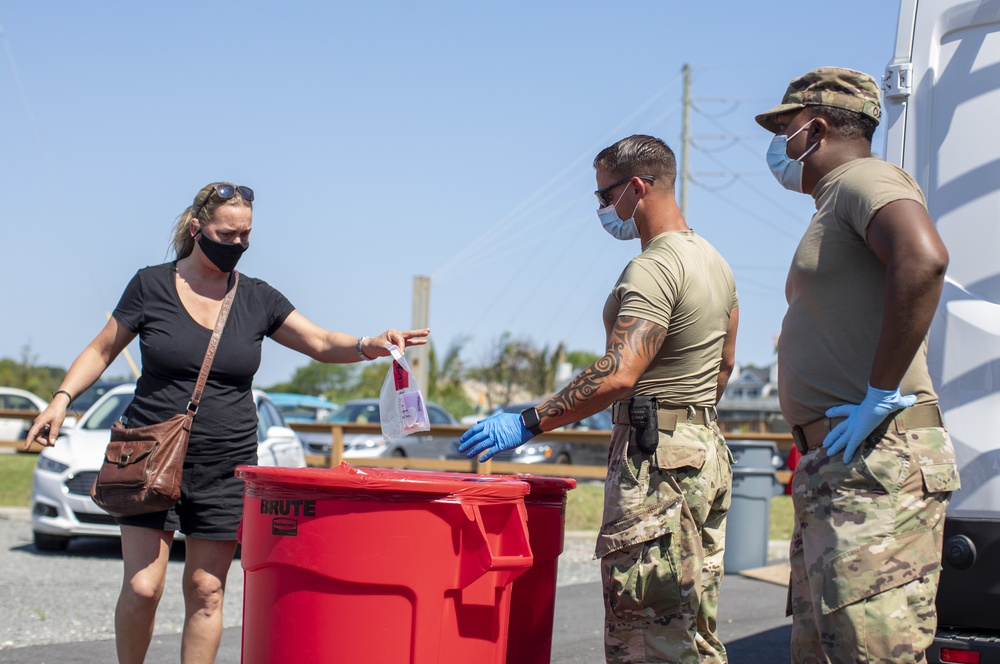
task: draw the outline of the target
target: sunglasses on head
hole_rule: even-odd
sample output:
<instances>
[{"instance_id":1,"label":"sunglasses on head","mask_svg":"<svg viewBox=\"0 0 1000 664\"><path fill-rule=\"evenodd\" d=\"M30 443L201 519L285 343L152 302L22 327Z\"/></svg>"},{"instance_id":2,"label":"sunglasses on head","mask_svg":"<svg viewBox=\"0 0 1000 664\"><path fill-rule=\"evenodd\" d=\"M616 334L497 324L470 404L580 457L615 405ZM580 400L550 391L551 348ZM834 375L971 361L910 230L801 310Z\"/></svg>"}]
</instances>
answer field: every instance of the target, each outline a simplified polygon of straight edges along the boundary
<instances>
[{"instance_id":1,"label":"sunglasses on head","mask_svg":"<svg viewBox=\"0 0 1000 664\"><path fill-rule=\"evenodd\" d=\"M632 176L624 178L601 189L595 191L594 193L602 207L606 207L611 204L609 193L615 188L623 184L628 182L635 177L645 180L651 183L655 182L656 178L655 176L638 175L640 176Z\"/></svg>"},{"instance_id":2,"label":"sunglasses on head","mask_svg":"<svg viewBox=\"0 0 1000 664\"><path fill-rule=\"evenodd\" d=\"M251 188L244 186L236 186L228 184L217 184L209 192L198 209L199 214L204 209L211 197L213 192L217 195L219 199L226 200L233 198L237 191L245 201L250 202L254 201L254 193ZM198 215L192 215L197 217Z\"/></svg>"}]
</instances>

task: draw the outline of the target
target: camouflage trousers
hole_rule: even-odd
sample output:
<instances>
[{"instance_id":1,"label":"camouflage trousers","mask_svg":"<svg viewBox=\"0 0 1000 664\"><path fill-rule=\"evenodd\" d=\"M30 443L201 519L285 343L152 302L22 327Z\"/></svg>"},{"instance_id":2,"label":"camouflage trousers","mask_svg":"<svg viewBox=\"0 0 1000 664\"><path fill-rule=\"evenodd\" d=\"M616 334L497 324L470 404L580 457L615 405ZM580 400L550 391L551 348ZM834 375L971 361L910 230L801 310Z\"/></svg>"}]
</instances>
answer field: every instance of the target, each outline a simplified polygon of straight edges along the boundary
<instances>
[{"instance_id":1,"label":"camouflage trousers","mask_svg":"<svg viewBox=\"0 0 1000 664\"><path fill-rule=\"evenodd\" d=\"M944 514L952 491L959 487L953 447L944 428L927 428L887 434L867 442L849 465L840 454L829 458L822 447L803 456L793 476L794 531L790 547L791 579L788 608L793 618L791 658L794 664L874 662L897 664L926 661L924 652L932 642L936 627L935 598L941 565Z\"/></svg>"},{"instance_id":2,"label":"camouflage trousers","mask_svg":"<svg viewBox=\"0 0 1000 664\"><path fill-rule=\"evenodd\" d=\"M675 431L659 431L658 449L650 456L628 446L630 427L615 424L610 449L603 522L595 553L601 560L605 608L605 653L608 663L727 662L725 650L717 635L717 614L720 583L722 578L726 513L731 503L732 458L718 427L678 423Z\"/></svg>"}]
</instances>

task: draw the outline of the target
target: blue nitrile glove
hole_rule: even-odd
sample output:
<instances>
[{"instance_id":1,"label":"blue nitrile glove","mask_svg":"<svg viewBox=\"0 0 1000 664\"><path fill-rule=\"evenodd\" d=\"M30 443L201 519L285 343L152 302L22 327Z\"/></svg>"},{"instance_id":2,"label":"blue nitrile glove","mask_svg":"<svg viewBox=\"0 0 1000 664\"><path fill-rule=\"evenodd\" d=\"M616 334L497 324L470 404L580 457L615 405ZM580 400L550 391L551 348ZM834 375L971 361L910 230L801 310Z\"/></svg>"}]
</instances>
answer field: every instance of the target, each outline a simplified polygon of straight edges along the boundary
<instances>
[{"instance_id":1,"label":"blue nitrile glove","mask_svg":"<svg viewBox=\"0 0 1000 664\"><path fill-rule=\"evenodd\" d=\"M862 442L890 414L915 404L917 399L915 395L901 396L898 389L886 390L874 388L869 384L866 396L860 405L845 404L833 407L826 411L826 417L848 417L840 423L826 436L823 445L830 457L843 451L844 462L849 464Z\"/></svg>"},{"instance_id":2,"label":"blue nitrile glove","mask_svg":"<svg viewBox=\"0 0 1000 664\"><path fill-rule=\"evenodd\" d=\"M526 429L519 413L501 413L482 420L474 425L461 436L458 450L470 458L485 452L479 459L480 463L486 461L501 451L512 449L521 445L535 436Z\"/></svg>"}]
</instances>

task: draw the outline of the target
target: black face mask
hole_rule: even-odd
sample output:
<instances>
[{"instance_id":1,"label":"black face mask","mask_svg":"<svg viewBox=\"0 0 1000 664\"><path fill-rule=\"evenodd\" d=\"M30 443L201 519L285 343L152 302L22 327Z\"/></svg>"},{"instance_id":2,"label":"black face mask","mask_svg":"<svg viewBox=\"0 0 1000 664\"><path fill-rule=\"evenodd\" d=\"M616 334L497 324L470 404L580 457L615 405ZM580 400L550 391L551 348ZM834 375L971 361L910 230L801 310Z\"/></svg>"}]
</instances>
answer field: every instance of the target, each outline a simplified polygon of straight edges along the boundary
<instances>
[{"instance_id":1,"label":"black face mask","mask_svg":"<svg viewBox=\"0 0 1000 664\"><path fill-rule=\"evenodd\" d=\"M233 271L243 253L249 248L249 244L245 245L241 243L223 243L211 239L205 233L201 231L198 245L206 256L221 272L228 273Z\"/></svg>"}]
</instances>

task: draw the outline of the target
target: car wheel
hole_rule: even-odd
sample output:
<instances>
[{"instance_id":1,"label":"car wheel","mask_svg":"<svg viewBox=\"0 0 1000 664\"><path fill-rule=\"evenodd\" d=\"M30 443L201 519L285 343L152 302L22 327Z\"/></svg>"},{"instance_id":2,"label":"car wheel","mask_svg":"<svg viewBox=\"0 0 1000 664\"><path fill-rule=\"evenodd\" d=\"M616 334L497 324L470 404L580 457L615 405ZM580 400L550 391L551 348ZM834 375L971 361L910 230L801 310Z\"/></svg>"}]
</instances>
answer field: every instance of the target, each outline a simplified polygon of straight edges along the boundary
<instances>
[{"instance_id":1,"label":"car wheel","mask_svg":"<svg viewBox=\"0 0 1000 664\"><path fill-rule=\"evenodd\" d=\"M33 532L35 548L40 551L64 551L68 546L70 537L46 534L35 531Z\"/></svg>"},{"instance_id":2,"label":"car wheel","mask_svg":"<svg viewBox=\"0 0 1000 664\"><path fill-rule=\"evenodd\" d=\"M391 456L393 457L400 458L405 458L406 456L404 450L398 448L394 450L393 451Z\"/></svg>"},{"instance_id":3,"label":"car wheel","mask_svg":"<svg viewBox=\"0 0 1000 664\"><path fill-rule=\"evenodd\" d=\"M567 453L563 452L558 455L556 459L555 463L559 465L569 465L572 463L570 457Z\"/></svg>"}]
</instances>

